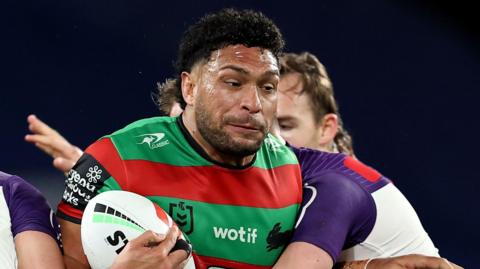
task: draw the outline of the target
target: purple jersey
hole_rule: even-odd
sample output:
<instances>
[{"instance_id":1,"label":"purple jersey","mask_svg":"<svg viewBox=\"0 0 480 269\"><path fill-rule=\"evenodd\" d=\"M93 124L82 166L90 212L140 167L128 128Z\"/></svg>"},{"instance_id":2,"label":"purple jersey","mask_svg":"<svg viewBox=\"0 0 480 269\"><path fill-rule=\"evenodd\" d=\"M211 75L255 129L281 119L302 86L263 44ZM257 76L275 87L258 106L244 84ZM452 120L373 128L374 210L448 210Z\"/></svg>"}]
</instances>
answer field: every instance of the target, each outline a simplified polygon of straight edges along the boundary
<instances>
[{"instance_id":1,"label":"purple jersey","mask_svg":"<svg viewBox=\"0 0 480 269\"><path fill-rule=\"evenodd\" d=\"M10 236L12 239L19 233L26 231L37 231L45 233L49 235L56 240L60 246L60 236L59 227L53 212L45 199L39 191L31 185L19 177L0 172L0 219L2 238Z\"/></svg>"},{"instance_id":2,"label":"purple jersey","mask_svg":"<svg viewBox=\"0 0 480 269\"><path fill-rule=\"evenodd\" d=\"M365 165L352 157L341 154L327 153L309 149L293 149L301 165L304 188L302 207L297 222L292 242L307 242L323 249L332 257L333 261L345 261L415 253L430 255L438 255L437 250L423 229L414 210L402 194L390 181L375 170Z\"/></svg>"}]
</instances>

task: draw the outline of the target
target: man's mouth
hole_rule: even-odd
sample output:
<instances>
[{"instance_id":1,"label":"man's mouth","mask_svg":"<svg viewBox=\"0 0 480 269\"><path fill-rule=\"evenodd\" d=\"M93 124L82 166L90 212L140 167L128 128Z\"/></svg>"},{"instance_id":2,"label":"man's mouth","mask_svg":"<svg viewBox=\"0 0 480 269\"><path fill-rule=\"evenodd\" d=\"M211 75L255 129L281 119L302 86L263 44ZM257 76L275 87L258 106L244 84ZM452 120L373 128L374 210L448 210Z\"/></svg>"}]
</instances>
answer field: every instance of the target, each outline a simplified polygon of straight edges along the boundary
<instances>
[{"instance_id":1,"label":"man's mouth","mask_svg":"<svg viewBox=\"0 0 480 269\"><path fill-rule=\"evenodd\" d=\"M238 128L242 128L254 131L259 131L262 129L259 126L250 124L230 124L230 125Z\"/></svg>"}]
</instances>

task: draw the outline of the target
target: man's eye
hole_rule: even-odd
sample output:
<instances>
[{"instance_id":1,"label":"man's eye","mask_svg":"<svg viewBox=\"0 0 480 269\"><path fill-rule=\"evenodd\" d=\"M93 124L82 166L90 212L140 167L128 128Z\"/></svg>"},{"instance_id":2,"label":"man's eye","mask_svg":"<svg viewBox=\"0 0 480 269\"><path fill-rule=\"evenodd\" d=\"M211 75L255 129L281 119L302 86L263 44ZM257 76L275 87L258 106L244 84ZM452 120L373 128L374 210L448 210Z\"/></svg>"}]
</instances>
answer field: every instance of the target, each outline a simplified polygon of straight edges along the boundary
<instances>
[{"instance_id":1,"label":"man's eye","mask_svg":"<svg viewBox=\"0 0 480 269\"><path fill-rule=\"evenodd\" d=\"M264 88L266 91L271 92L276 91L276 87L274 85L268 84L269 85L265 85Z\"/></svg>"},{"instance_id":2,"label":"man's eye","mask_svg":"<svg viewBox=\"0 0 480 269\"><path fill-rule=\"evenodd\" d=\"M233 80L228 80L224 82L227 84L228 84L233 87L240 87L241 85L241 83L237 81Z\"/></svg>"},{"instance_id":3,"label":"man's eye","mask_svg":"<svg viewBox=\"0 0 480 269\"><path fill-rule=\"evenodd\" d=\"M293 126L285 124L279 124L280 129L283 131L288 131L294 128L293 127Z\"/></svg>"}]
</instances>

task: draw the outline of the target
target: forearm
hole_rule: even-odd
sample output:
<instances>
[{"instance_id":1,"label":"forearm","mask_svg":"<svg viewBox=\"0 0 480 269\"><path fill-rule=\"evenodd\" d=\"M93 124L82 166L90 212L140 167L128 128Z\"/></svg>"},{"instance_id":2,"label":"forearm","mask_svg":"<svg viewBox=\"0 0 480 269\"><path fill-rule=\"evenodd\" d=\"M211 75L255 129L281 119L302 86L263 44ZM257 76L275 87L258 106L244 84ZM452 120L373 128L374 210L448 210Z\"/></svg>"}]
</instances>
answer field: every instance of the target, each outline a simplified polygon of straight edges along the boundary
<instances>
[{"instance_id":1,"label":"forearm","mask_svg":"<svg viewBox=\"0 0 480 269\"><path fill-rule=\"evenodd\" d=\"M82 247L80 235L80 225L58 218L59 222L61 228L63 241L64 256L64 260L66 265L68 269L81 269L90 268Z\"/></svg>"},{"instance_id":2,"label":"forearm","mask_svg":"<svg viewBox=\"0 0 480 269\"><path fill-rule=\"evenodd\" d=\"M333 269L364 269L369 261L370 260L361 260L357 261L353 261L336 263L333 267Z\"/></svg>"},{"instance_id":3,"label":"forearm","mask_svg":"<svg viewBox=\"0 0 480 269\"><path fill-rule=\"evenodd\" d=\"M18 234L15 238L15 244L18 261L18 269L63 269L65 268L59 246L57 244L55 240L49 235L42 232L34 231L26 231Z\"/></svg>"}]
</instances>

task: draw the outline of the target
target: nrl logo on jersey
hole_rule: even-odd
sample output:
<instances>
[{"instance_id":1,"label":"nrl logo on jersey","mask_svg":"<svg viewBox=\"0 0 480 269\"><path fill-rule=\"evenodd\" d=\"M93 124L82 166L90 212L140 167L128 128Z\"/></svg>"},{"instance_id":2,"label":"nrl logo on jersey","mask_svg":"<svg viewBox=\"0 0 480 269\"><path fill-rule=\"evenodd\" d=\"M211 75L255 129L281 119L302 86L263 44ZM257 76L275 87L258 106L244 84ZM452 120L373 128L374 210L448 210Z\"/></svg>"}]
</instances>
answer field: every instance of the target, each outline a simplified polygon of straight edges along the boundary
<instances>
[{"instance_id":1,"label":"nrl logo on jersey","mask_svg":"<svg viewBox=\"0 0 480 269\"><path fill-rule=\"evenodd\" d=\"M272 151L277 152L281 152L283 151L283 147L284 145L279 142L274 138L270 137L266 137L268 138L265 138L264 142Z\"/></svg>"},{"instance_id":2,"label":"nrl logo on jersey","mask_svg":"<svg viewBox=\"0 0 480 269\"><path fill-rule=\"evenodd\" d=\"M154 149L162 147L169 144L169 140L165 139L166 140L161 140L165 137L165 133L152 133L150 134L145 134L137 136L138 139L139 137L139 142L136 143L139 144L147 144L150 149Z\"/></svg>"},{"instance_id":3,"label":"nrl logo on jersey","mask_svg":"<svg viewBox=\"0 0 480 269\"><path fill-rule=\"evenodd\" d=\"M185 202L181 201L178 203L170 203L169 205L169 209L168 213L183 232L187 235L191 234L193 232L194 228L194 221L193 206L189 205L186 205Z\"/></svg>"}]
</instances>

